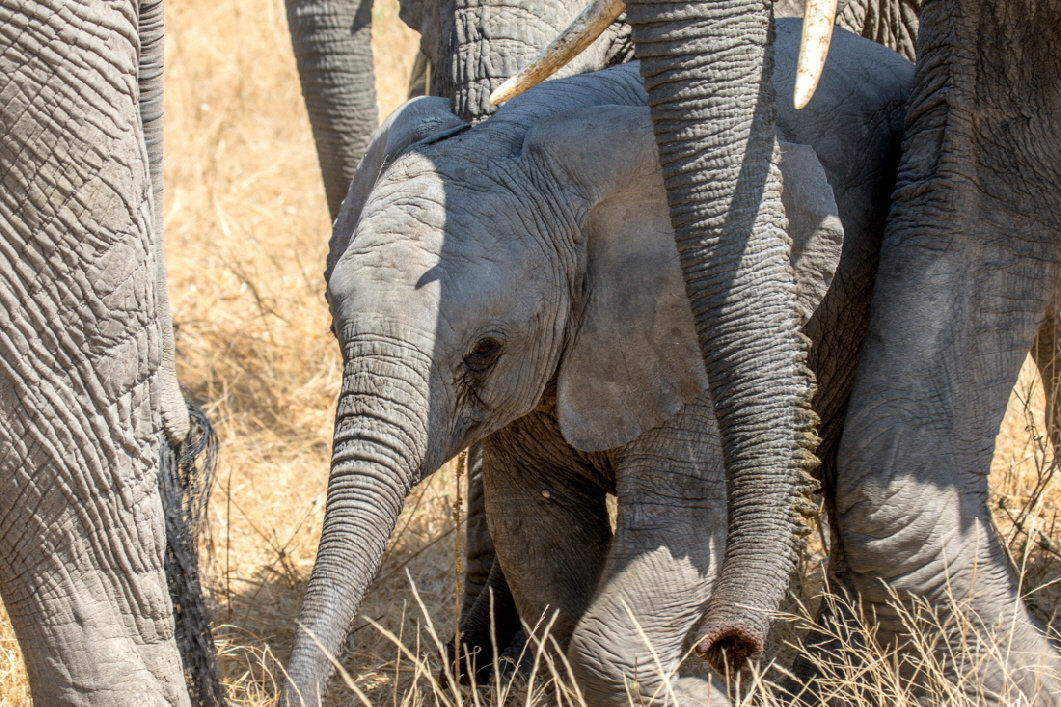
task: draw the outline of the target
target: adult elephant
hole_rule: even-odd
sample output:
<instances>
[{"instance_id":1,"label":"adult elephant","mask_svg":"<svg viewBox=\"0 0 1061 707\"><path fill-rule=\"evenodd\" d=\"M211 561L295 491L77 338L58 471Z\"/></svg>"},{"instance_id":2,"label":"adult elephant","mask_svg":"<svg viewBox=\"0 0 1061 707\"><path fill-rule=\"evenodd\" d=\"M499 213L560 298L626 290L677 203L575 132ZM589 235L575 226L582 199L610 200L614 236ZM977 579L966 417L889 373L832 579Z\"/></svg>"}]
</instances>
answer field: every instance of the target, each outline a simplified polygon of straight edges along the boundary
<instances>
[{"instance_id":1,"label":"adult elephant","mask_svg":"<svg viewBox=\"0 0 1061 707\"><path fill-rule=\"evenodd\" d=\"M1056 705L1061 699L1061 659L1025 606L991 522L987 480L995 440L1023 360L1030 349L1046 380L1054 380L1058 351L1056 294L1061 262L1061 85L1061 56L1055 38L1061 34L1061 2L931 0L924 5L918 42L918 63L900 173L873 300L871 320L840 450L835 502L844 558L842 577L881 618L881 638L902 647L906 633L888 599L923 600L940 611L950 639L938 656L964 691L991 704ZM1055 411L1057 390L1047 389Z\"/></svg>"},{"instance_id":2,"label":"adult elephant","mask_svg":"<svg viewBox=\"0 0 1061 707\"><path fill-rule=\"evenodd\" d=\"M49 705L177 705L222 703L209 629L199 590L193 527L199 522L209 480L192 460L212 434L203 416L189 413L176 381L162 247L162 2L126 2L0 1L0 439L0 591L24 656L34 702Z\"/></svg>"}]
</instances>

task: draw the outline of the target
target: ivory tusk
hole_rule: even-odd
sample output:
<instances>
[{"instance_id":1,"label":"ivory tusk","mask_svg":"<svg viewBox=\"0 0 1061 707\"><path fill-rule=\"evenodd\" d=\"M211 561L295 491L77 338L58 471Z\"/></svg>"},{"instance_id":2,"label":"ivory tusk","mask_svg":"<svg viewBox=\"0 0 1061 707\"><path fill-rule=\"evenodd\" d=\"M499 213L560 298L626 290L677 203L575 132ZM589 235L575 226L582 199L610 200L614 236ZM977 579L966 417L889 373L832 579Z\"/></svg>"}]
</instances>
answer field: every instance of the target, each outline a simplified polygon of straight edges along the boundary
<instances>
[{"instance_id":1,"label":"ivory tusk","mask_svg":"<svg viewBox=\"0 0 1061 707\"><path fill-rule=\"evenodd\" d=\"M822 73L829 48L837 10L837 0L807 0L802 28L802 34L796 74L793 101L796 109L803 109L813 96Z\"/></svg>"},{"instance_id":2,"label":"ivory tusk","mask_svg":"<svg viewBox=\"0 0 1061 707\"><path fill-rule=\"evenodd\" d=\"M584 11L525 68L498 87L490 96L490 104L495 105L508 100L543 81L567 64L593 43L600 35L626 8L624 0L593 0Z\"/></svg>"}]
</instances>

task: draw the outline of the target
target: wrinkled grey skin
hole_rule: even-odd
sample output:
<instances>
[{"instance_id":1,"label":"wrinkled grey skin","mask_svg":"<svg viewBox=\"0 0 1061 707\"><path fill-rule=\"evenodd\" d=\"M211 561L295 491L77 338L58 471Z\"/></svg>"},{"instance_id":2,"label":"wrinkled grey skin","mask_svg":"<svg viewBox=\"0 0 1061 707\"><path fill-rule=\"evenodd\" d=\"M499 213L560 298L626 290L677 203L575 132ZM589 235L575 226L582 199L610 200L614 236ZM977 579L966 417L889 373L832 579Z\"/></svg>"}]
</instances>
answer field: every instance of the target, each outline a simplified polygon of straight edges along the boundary
<instances>
[{"instance_id":1,"label":"wrinkled grey skin","mask_svg":"<svg viewBox=\"0 0 1061 707\"><path fill-rule=\"evenodd\" d=\"M684 275L719 416L735 516L719 593L709 609L701 649L721 662L720 643L728 642L731 664L761 650L768 622L763 619L779 603L795 560L794 523L787 496L807 486L806 471L814 465L815 420L809 405L813 392L805 342L797 335L794 282L784 259L783 213L776 176L775 105L772 77L771 4L762 0L730 0L674 6L661 0L632 0L628 7L629 32L645 78ZM371 108L370 5L340 0L289 0L288 7L303 88L313 123L333 216L374 118ZM466 0L406 4L402 16L424 33L424 51L431 56L433 92L450 98L458 116L474 121L489 113L488 94L552 38L545 25L563 26L574 11L525 1L494 5ZM916 22L916 0L887 0L880 4L854 2L841 19L858 30L908 50L911 28ZM628 56L627 28L618 23L565 73L584 71ZM491 548L488 537L469 536L470 554L479 561L469 563L466 602L481 585ZM765 499L755 488L774 487L778 496Z\"/></svg>"},{"instance_id":2,"label":"wrinkled grey skin","mask_svg":"<svg viewBox=\"0 0 1061 707\"><path fill-rule=\"evenodd\" d=\"M903 601L923 600L950 619L954 601L963 604L976 636L964 638L952 630L939 656L970 693L982 692L985 703L1055 705L1061 700L1057 676L1061 659L1025 606L990 521L987 480L995 439L1022 362L1030 349L1046 380L1057 380L1052 364L1058 354L1056 291L1061 260L1061 171L1061 84L1061 56L1055 40L1061 33L1061 2L931 1L924 3L918 40L918 64L896 195L882 251L869 329L840 447L835 499L841 579L877 614L885 642L901 644L906 634L887 602L892 591ZM1051 391L1051 417L1056 420L1056 391Z\"/></svg>"},{"instance_id":3,"label":"wrinkled grey skin","mask_svg":"<svg viewBox=\"0 0 1061 707\"><path fill-rule=\"evenodd\" d=\"M407 25L421 33L421 57L417 63L420 86L413 93L451 97L456 112L467 120L479 120L494 112L487 99L490 91L525 65L584 8L583 0L496 0L492 2L470 2L466 0L403 0L399 15ZM371 43L371 15L373 0L285 0L304 97L311 120L326 189L331 216L334 220L358 163L378 123ZM562 71L564 76L596 70L632 58L628 27L619 20L589 50Z\"/></svg>"},{"instance_id":4,"label":"wrinkled grey skin","mask_svg":"<svg viewBox=\"0 0 1061 707\"><path fill-rule=\"evenodd\" d=\"M181 656L193 673L190 688L202 704L217 704L220 694L213 668L208 626L203 625L194 547L183 505L202 491L190 453L212 434L201 415L193 427L176 379L162 249L162 3L4 2L0 7L0 591L24 655L34 702L40 705L190 705ZM182 647L176 642L171 590L182 604ZM159 484L165 482L173 505L164 510ZM168 590L167 569L181 576Z\"/></svg>"},{"instance_id":5,"label":"wrinkled grey skin","mask_svg":"<svg viewBox=\"0 0 1061 707\"><path fill-rule=\"evenodd\" d=\"M285 703L315 705L332 665L320 650L338 652L410 488L469 443L484 439L486 505L499 560L523 619L532 625L546 609L560 611L553 629L593 704L626 703L624 679L636 679L646 701L670 701L655 691L654 669L623 603L647 633L666 667L675 667L717 584L728 532L726 482L719 437L672 240L665 194L636 64L538 86L473 129L449 112L444 99L419 98L391 117L374 139L336 223L329 258L329 302L345 360L324 532L300 618L302 627L290 661ZM790 262L818 369L823 420L834 426L850 381L857 339L848 335L864 324L869 289L894 172L910 65L886 49L839 31L817 102L804 112L781 112L782 159L793 237ZM780 90L790 90L799 22L781 24L778 42L785 60L777 75ZM703 679L679 675L671 686L684 699L725 699ZM618 530L612 538L603 499L608 490L618 495ZM840 220L846 233L838 266Z\"/></svg>"}]
</instances>

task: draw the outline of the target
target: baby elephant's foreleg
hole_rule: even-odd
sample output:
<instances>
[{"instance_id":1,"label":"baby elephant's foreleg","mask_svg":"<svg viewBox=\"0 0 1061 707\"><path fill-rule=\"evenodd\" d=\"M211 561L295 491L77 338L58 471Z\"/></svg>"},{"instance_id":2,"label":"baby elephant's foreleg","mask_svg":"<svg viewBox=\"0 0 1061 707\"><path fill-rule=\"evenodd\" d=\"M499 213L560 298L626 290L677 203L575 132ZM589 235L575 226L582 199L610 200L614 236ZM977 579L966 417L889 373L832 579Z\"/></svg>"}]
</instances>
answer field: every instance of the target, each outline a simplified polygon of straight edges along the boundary
<instances>
[{"instance_id":1,"label":"baby elephant's foreleg","mask_svg":"<svg viewBox=\"0 0 1061 707\"><path fill-rule=\"evenodd\" d=\"M726 496L724 478L713 413L706 401L697 401L663 425L641 436L625 449L617 472L618 510L616 534L594 598L573 632L568 655L588 704L596 707L728 705L724 685L703 666L692 672L681 669L688 635L699 621L724 553L726 534Z\"/></svg>"}]
</instances>

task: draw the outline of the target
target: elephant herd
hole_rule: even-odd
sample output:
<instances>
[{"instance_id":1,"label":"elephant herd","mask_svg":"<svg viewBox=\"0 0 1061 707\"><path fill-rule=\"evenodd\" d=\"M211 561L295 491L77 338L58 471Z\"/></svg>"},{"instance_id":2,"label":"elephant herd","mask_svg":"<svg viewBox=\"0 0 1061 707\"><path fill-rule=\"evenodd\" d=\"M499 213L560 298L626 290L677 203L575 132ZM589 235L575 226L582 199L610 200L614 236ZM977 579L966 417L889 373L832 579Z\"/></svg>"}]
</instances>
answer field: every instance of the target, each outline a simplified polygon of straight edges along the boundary
<instances>
[{"instance_id":1,"label":"elephant herd","mask_svg":"<svg viewBox=\"0 0 1061 707\"><path fill-rule=\"evenodd\" d=\"M289 25L333 219L326 293L344 363L324 526L279 704L316 706L410 489L463 449L470 449L468 548L460 643L465 671L488 680L490 658L521 626L546 618L588 705L729 703L720 673L682 667L690 645L716 672L760 656L819 494L828 521L829 583L875 618L877 641L913 656L901 607L927 601L946 627L933 645L946 672L979 704L1061 705L1061 654L1027 608L991 523L986 476L1009 395L1029 350L1046 382L1049 421L1057 421L1061 244L1061 2L1026 0L841 0L828 56L811 102L797 111L790 96L802 80L800 1L620 2L582 53L553 79L495 108L490 95L572 22L585 24L581 0L402 0L401 17L422 35L411 99L377 128L371 49L372 0L287 0ZM197 581L194 534L211 474L210 424L180 398L161 247L162 1L0 0L0 592L22 648L37 705L216 705L224 703ZM788 687L794 704L827 701L811 657L799 657ZM823 610L818 619L823 637L844 619ZM807 651L829 652L830 644L811 633Z\"/></svg>"}]
</instances>

